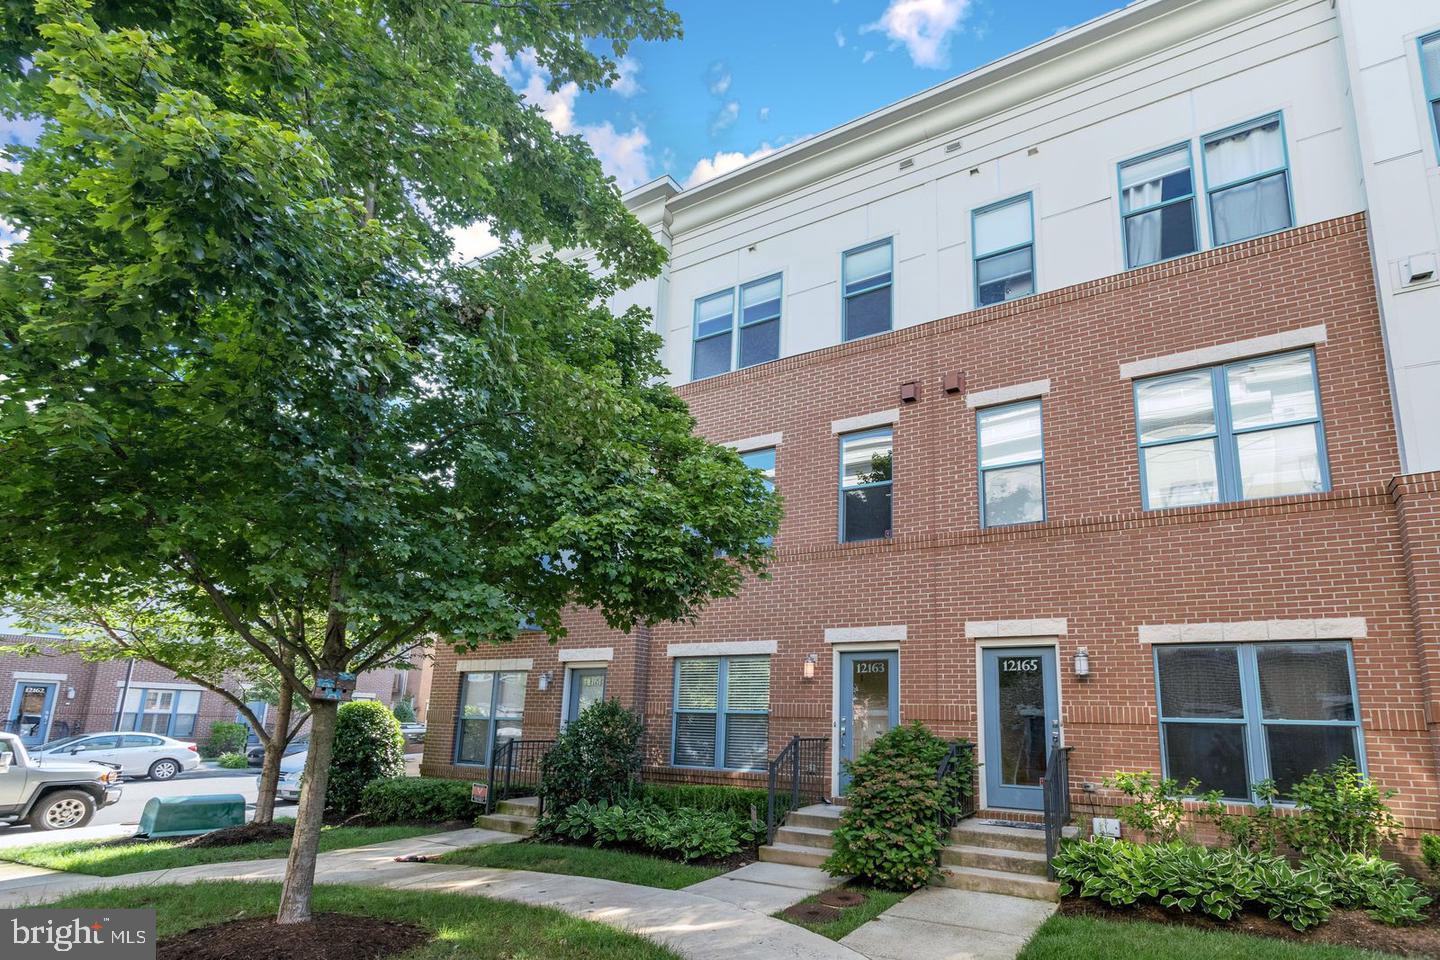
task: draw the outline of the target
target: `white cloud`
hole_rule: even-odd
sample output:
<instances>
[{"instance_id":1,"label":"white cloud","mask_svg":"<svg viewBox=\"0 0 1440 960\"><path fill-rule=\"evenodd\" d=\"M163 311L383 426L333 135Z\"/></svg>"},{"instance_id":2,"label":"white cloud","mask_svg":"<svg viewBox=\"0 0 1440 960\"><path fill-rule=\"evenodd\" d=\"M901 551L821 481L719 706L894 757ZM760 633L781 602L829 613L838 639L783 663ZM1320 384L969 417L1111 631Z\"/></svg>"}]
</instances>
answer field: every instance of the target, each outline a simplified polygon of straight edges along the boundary
<instances>
[{"instance_id":1,"label":"white cloud","mask_svg":"<svg viewBox=\"0 0 1440 960\"><path fill-rule=\"evenodd\" d=\"M716 61L707 69L706 80L707 87L711 94L718 97L722 97L729 91L732 81L732 75L725 61Z\"/></svg>"},{"instance_id":2,"label":"white cloud","mask_svg":"<svg viewBox=\"0 0 1440 960\"><path fill-rule=\"evenodd\" d=\"M767 106L761 106L758 111L758 119L762 122L767 122L769 119L771 111L771 107Z\"/></svg>"},{"instance_id":3,"label":"white cloud","mask_svg":"<svg viewBox=\"0 0 1440 960\"><path fill-rule=\"evenodd\" d=\"M711 136L714 137L736 123L739 117L740 105L738 101L730 100L723 104L712 119L709 130Z\"/></svg>"},{"instance_id":4,"label":"white cloud","mask_svg":"<svg viewBox=\"0 0 1440 960\"><path fill-rule=\"evenodd\" d=\"M835 41L838 47L842 48L846 46L846 38L843 30L838 28L835 30L834 37Z\"/></svg>"},{"instance_id":5,"label":"white cloud","mask_svg":"<svg viewBox=\"0 0 1440 960\"><path fill-rule=\"evenodd\" d=\"M636 78L641 69L641 63L628 55L617 60L617 68L620 78L609 88L623 98L631 98L642 92L644 88L639 84Z\"/></svg>"},{"instance_id":6,"label":"white cloud","mask_svg":"<svg viewBox=\"0 0 1440 960\"><path fill-rule=\"evenodd\" d=\"M895 42L905 45L915 66L940 69L948 66L950 41L969 11L971 0L889 0L889 4L877 22L861 27L862 32L883 32Z\"/></svg>"},{"instance_id":7,"label":"white cloud","mask_svg":"<svg viewBox=\"0 0 1440 960\"><path fill-rule=\"evenodd\" d=\"M684 186L690 188L725 174L776 152L779 148L763 142L760 147L750 153L721 151L710 157L700 158L685 181Z\"/></svg>"},{"instance_id":8,"label":"white cloud","mask_svg":"<svg viewBox=\"0 0 1440 960\"><path fill-rule=\"evenodd\" d=\"M862 64L868 63L876 56L876 52L873 50L867 50L862 57Z\"/></svg>"}]
</instances>

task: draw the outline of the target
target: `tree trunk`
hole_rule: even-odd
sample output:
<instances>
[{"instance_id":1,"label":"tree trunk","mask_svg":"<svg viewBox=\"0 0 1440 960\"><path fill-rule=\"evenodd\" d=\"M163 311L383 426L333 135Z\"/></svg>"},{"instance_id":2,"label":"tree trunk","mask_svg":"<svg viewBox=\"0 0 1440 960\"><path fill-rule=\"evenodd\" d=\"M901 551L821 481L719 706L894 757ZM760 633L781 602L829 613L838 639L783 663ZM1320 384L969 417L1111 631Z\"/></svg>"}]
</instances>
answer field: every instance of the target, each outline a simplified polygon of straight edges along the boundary
<instances>
[{"instance_id":1,"label":"tree trunk","mask_svg":"<svg viewBox=\"0 0 1440 960\"><path fill-rule=\"evenodd\" d=\"M274 727L265 744L264 760L259 780L254 822L264 824L273 823L280 768L285 748L289 742L289 731L292 715L294 691L289 682L282 680L278 704L275 713Z\"/></svg>"},{"instance_id":2,"label":"tree trunk","mask_svg":"<svg viewBox=\"0 0 1440 960\"><path fill-rule=\"evenodd\" d=\"M311 920L311 900L333 748L338 704L332 701L315 701L311 704L309 748L303 778L300 802L276 921L281 924L303 923Z\"/></svg>"}]
</instances>

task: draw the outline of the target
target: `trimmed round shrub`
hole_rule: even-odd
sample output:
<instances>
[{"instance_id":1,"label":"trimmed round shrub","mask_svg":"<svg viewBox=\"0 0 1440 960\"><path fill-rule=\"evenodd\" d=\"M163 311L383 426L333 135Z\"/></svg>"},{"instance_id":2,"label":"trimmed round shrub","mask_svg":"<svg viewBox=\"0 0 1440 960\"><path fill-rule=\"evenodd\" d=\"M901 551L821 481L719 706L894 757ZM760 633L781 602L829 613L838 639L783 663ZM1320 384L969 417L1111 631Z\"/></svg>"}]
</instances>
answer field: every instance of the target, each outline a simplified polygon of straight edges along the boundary
<instances>
[{"instance_id":1,"label":"trimmed round shrub","mask_svg":"<svg viewBox=\"0 0 1440 960\"><path fill-rule=\"evenodd\" d=\"M373 780L364 787L361 796L361 811L376 822L415 822L436 823L472 819L477 811L477 805L471 802L470 782L432 777L398 777Z\"/></svg>"},{"instance_id":2,"label":"trimmed round shrub","mask_svg":"<svg viewBox=\"0 0 1440 960\"><path fill-rule=\"evenodd\" d=\"M542 761L540 792L544 799L547 816L561 814L577 801L614 804L627 802L635 793L642 762L640 743L642 726L639 718L614 700L604 700L594 704L566 726Z\"/></svg>"},{"instance_id":3,"label":"trimmed round shrub","mask_svg":"<svg viewBox=\"0 0 1440 960\"><path fill-rule=\"evenodd\" d=\"M244 753L231 752L221 754L218 758L218 766L227 769L245 769L249 767L248 756Z\"/></svg>"},{"instance_id":4,"label":"trimmed round shrub","mask_svg":"<svg viewBox=\"0 0 1440 960\"><path fill-rule=\"evenodd\" d=\"M340 705L337 715L334 748L326 797L326 811L342 817L359 812L364 788L374 780L404 776L403 738L398 721L385 705L376 701L353 701Z\"/></svg>"},{"instance_id":5,"label":"trimmed round shrub","mask_svg":"<svg viewBox=\"0 0 1440 960\"><path fill-rule=\"evenodd\" d=\"M243 753L249 737L249 728L245 723L220 721L212 724L208 741L203 746L203 753L210 757L219 757L225 754Z\"/></svg>"},{"instance_id":6,"label":"trimmed round shrub","mask_svg":"<svg viewBox=\"0 0 1440 960\"><path fill-rule=\"evenodd\" d=\"M835 847L823 868L833 875L852 875L876 887L894 890L916 890L932 879L944 840L940 822L942 814L952 814L956 788L955 783L936 783L936 772L951 744L917 723L896 727L877 739L865 754L848 765L851 781L848 795L849 804L834 835Z\"/></svg>"},{"instance_id":7,"label":"trimmed round shrub","mask_svg":"<svg viewBox=\"0 0 1440 960\"><path fill-rule=\"evenodd\" d=\"M413 706L409 700L400 700L393 706L392 711L397 720L401 723L412 723L416 722L416 714Z\"/></svg>"}]
</instances>

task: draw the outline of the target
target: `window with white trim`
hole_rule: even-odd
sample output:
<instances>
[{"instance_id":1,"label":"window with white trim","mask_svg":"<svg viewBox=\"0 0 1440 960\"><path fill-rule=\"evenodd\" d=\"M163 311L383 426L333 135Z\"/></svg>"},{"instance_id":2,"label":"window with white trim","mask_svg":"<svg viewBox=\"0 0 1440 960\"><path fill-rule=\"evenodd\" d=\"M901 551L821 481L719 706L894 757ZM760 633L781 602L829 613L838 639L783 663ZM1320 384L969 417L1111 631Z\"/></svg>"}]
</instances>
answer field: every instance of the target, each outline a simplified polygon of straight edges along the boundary
<instances>
[{"instance_id":1,"label":"window with white trim","mask_svg":"<svg viewBox=\"0 0 1440 960\"><path fill-rule=\"evenodd\" d=\"M676 658L675 662L674 723L672 738L672 763L677 766L748 770L762 769L768 761L768 726L770 687L770 657L750 656Z\"/></svg>"},{"instance_id":2,"label":"window with white trim","mask_svg":"<svg viewBox=\"0 0 1440 960\"><path fill-rule=\"evenodd\" d=\"M1282 117L1277 113L1202 138L1202 145L1213 240L1216 247L1287 229L1293 225L1287 156Z\"/></svg>"},{"instance_id":3,"label":"window with white trim","mask_svg":"<svg viewBox=\"0 0 1440 960\"><path fill-rule=\"evenodd\" d=\"M488 766L496 746L521 738L527 675L524 671L478 671L464 673L461 678L460 709L458 713L455 754L455 763Z\"/></svg>"},{"instance_id":4,"label":"window with white trim","mask_svg":"<svg viewBox=\"0 0 1440 960\"><path fill-rule=\"evenodd\" d=\"M776 461L777 451L775 447L768 447L759 449L747 451L740 455L743 463L751 469L760 471L764 475L766 490L773 492L775 487ZM773 544L773 538L768 536L760 539L767 546Z\"/></svg>"},{"instance_id":5,"label":"window with white trim","mask_svg":"<svg viewBox=\"0 0 1440 960\"><path fill-rule=\"evenodd\" d=\"M692 379L698 380L777 359L779 355L783 284L781 274L776 274L738 286L738 311L736 288L718 292L696 300L693 332Z\"/></svg>"},{"instance_id":6,"label":"window with white trim","mask_svg":"<svg viewBox=\"0 0 1440 960\"><path fill-rule=\"evenodd\" d=\"M1127 268L1134 268L1193 253L1199 249L1198 225L1195 213L1195 195L1190 143L1186 142L1121 164L1119 168L1122 224Z\"/></svg>"},{"instance_id":7,"label":"window with white trim","mask_svg":"<svg viewBox=\"0 0 1440 960\"><path fill-rule=\"evenodd\" d=\"M893 507L892 485L893 471L893 434L890 427L844 435L840 439L840 542L854 542L879 539L891 536Z\"/></svg>"},{"instance_id":8,"label":"window with white trim","mask_svg":"<svg viewBox=\"0 0 1440 960\"><path fill-rule=\"evenodd\" d=\"M1035 292L1035 274L1033 204L1031 194L1026 194L976 210L973 215L974 265L977 308L1030 295Z\"/></svg>"},{"instance_id":9,"label":"window with white trim","mask_svg":"<svg viewBox=\"0 0 1440 960\"><path fill-rule=\"evenodd\" d=\"M1363 770L1364 758L1350 644L1343 641L1286 643L1157 645L1154 650L1164 775L1185 784L1196 779L1202 792L1218 789L1227 799L1250 800L1253 785L1271 778L1283 798L1307 773L1328 768L1343 757L1354 760Z\"/></svg>"},{"instance_id":10,"label":"window with white trim","mask_svg":"<svg viewBox=\"0 0 1440 960\"><path fill-rule=\"evenodd\" d=\"M1420 58L1424 90L1437 150L1437 161L1440 161L1440 33L1436 33L1420 39Z\"/></svg>"},{"instance_id":11,"label":"window with white trim","mask_svg":"<svg viewBox=\"0 0 1440 960\"><path fill-rule=\"evenodd\" d=\"M185 737L194 735L202 692L191 690L132 688L127 691L121 713L120 730L141 731L175 737Z\"/></svg>"},{"instance_id":12,"label":"window with white trim","mask_svg":"<svg viewBox=\"0 0 1440 960\"><path fill-rule=\"evenodd\" d=\"M988 527L1040 522L1045 519L1043 433L1041 400L1027 401L977 410L977 430L979 446L981 525Z\"/></svg>"},{"instance_id":13,"label":"window with white trim","mask_svg":"<svg viewBox=\"0 0 1440 960\"><path fill-rule=\"evenodd\" d=\"M842 339L848 341L889 331L893 325L893 240L884 239L847 252L842 256L843 290L842 323Z\"/></svg>"}]
</instances>

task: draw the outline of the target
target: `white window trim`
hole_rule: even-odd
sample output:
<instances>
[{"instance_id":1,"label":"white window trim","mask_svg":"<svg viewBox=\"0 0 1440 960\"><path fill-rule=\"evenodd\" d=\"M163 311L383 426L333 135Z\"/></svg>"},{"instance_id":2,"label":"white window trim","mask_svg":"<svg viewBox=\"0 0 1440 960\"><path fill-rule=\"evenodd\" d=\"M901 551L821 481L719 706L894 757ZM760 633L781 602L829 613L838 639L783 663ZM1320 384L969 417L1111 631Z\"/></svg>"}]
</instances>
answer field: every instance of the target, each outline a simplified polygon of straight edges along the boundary
<instances>
[{"instance_id":1,"label":"white window trim","mask_svg":"<svg viewBox=\"0 0 1440 960\"><path fill-rule=\"evenodd\" d=\"M839 435L874 428L893 425L899 422L900 412L899 408L859 415L832 421L831 426L832 434Z\"/></svg>"},{"instance_id":2,"label":"white window trim","mask_svg":"<svg viewBox=\"0 0 1440 960\"><path fill-rule=\"evenodd\" d=\"M781 446L783 442L783 432L775 432L738 440L723 442L722 446L729 447L741 453Z\"/></svg>"},{"instance_id":3,"label":"white window trim","mask_svg":"<svg viewBox=\"0 0 1440 960\"><path fill-rule=\"evenodd\" d=\"M13 680L20 681L51 682L63 682L68 679L68 675L61 673L44 673L17 671L11 675Z\"/></svg>"},{"instance_id":4,"label":"white window trim","mask_svg":"<svg viewBox=\"0 0 1440 960\"><path fill-rule=\"evenodd\" d=\"M824 639L827 644L875 643L897 643L907 639L908 624L878 626L825 628Z\"/></svg>"},{"instance_id":5,"label":"white window trim","mask_svg":"<svg viewBox=\"0 0 1440 960\"><path fill-rule=\"evenodd\" d=\"M173 682L157 682L136 680L132 680L129 685L130 689L153 689L179 691L207 692L207 688L198 685ZM123 680L115 681L116 689L126 686Z\"/></svg>"},{"instance_id":6,"label":"white window trim","mask_svg":"<svg viewBox=\"0 0 1440 960\"><path fill-rule=\"evenodd\" d=\"M1119 371L1122 380L1132 380L1199 367L1212 366L1246 358L1318 345L1327 342L1326 326L1322 324L1276 334L1120 364Z\"/></svg>"},{"instance_id":7,"label":"white window trim","mask_svg":"<svg viewBox=\"0 0 1440 960\"><path fill-rule=\"evenodd\" d=\"M1051 389L1051 381L1047 378L1025 383L966 394L965 399L968 407L972 409L1001 405L1048 395Z\"/></svg>"},{"instance_id":8,"label":"white window trim","mask_svg":"<svg viewBox=\"0 0 1440 960\"><path fill-rule=\"evenodd\" d=\"M614 647L594 647L592 648L581 648L563 649L558 651L558 659L560 663L569 664L584 662L608 662L614 659Z\"/></svg>"},{"instance_id":9,"label":"white window trim","mask_svg":"<svg viewBox=\"0 0 1440 960\"><path fill-rule=\"evenodd\" d=\"M1068 618L1044 618L1042 619L983 621L966 621L965 626L965 635L967 639L1027 638L1050 638L1068 636Z\"/></svg>"},{"instance_id":10,"label":"white window trim","mask_svg":"<svg viewBox=\"0 0 1440 960\"><path fill-rule=\"evenodd\" d=\"M1365 639L1368 635L1368 624L1364 617L1348 618L1320 618L1264 621L1245 621L1214 623L1181 623L1138 626L1138 639L1141 644L1203 643L1248 643L1273 641L1346 640Z\"/></svg>"},{"instance_id":11,"label":"white window trim","mask_svg":"<svg viewBox=\"0 0 1440 960\"><path fill-rule=\"evenodd\" d=\"M667 646L666 657L673 658L731 656L760 655L774 655L777 651L777 642L772 641L739 641L704 643L672 644Z\"/></svg>"},{"instance_id":12,"label":"white window trim","mask_svg":"<svg viewBox=\"0 0 1440 960\"><path fill-rule=\"evenodd\" d=\"M456 669L458 673L478 672L527 672L533 670L534 664L533 659L527 658L517 659L482 659L460 660L456 662Z\"/></svg>"}]
</instances>

